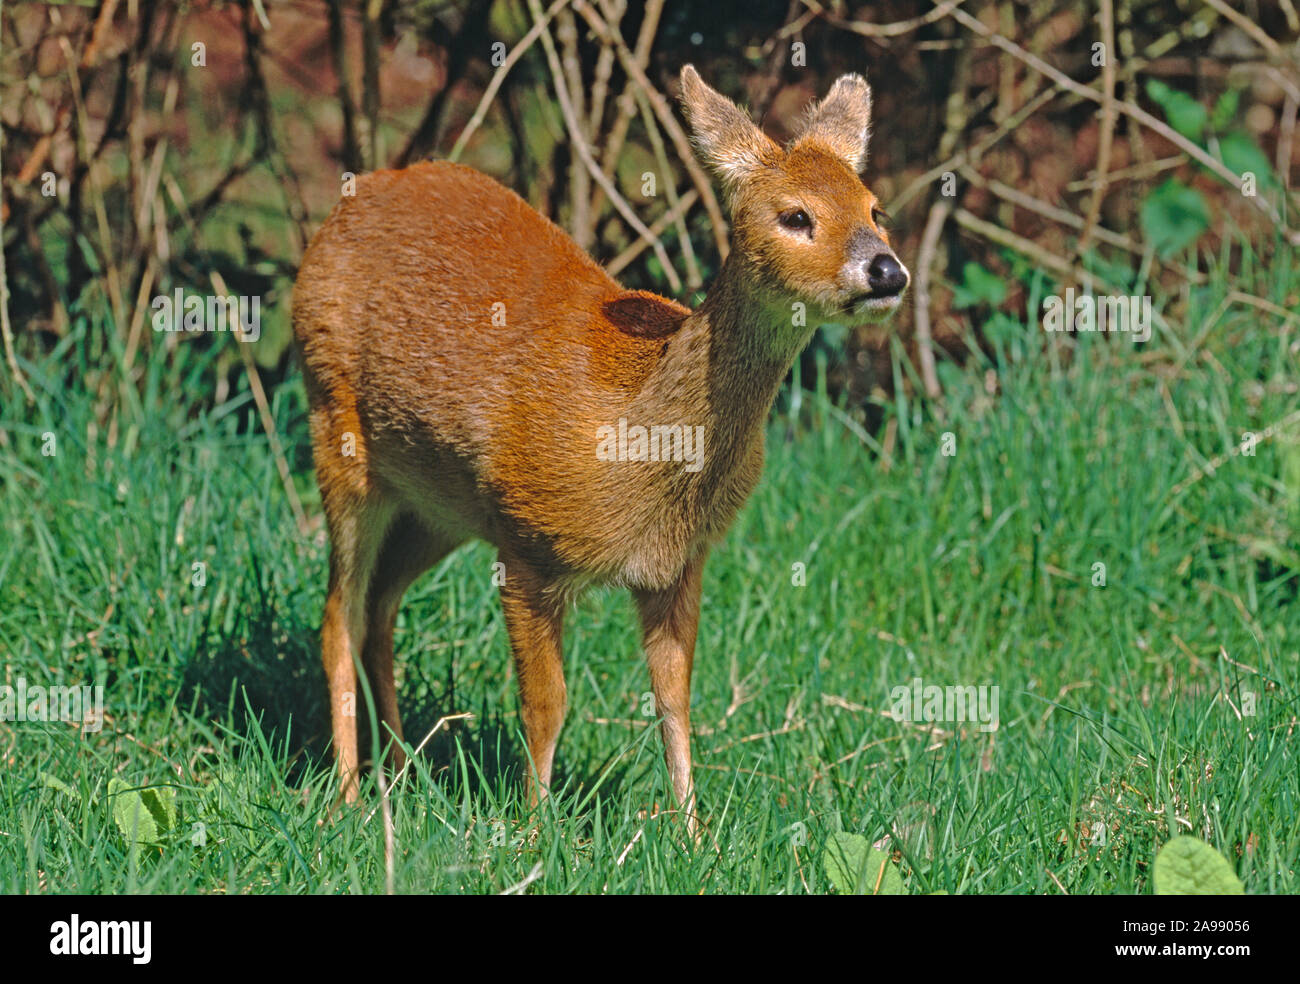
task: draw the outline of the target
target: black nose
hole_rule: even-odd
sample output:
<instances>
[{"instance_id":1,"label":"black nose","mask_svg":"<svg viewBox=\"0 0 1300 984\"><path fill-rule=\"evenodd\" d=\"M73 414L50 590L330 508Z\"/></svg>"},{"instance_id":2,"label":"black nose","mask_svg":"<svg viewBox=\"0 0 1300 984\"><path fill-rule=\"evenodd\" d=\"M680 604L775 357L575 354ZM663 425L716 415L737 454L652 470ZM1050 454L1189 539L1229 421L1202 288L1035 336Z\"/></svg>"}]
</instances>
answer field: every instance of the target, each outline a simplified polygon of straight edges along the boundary
<instances>
[{"instance_id":1,"label":"black nose","mask_svg":"<svg viewBox=\"0 0 1300 984\"><path fill-rule=\"evenodd\" d=\"M907 286L908 277L895 257L887 253L882 253L873 259L868 270L868 282L873 295L879 297L896 296Z\"/></svg>"}]
</instances>

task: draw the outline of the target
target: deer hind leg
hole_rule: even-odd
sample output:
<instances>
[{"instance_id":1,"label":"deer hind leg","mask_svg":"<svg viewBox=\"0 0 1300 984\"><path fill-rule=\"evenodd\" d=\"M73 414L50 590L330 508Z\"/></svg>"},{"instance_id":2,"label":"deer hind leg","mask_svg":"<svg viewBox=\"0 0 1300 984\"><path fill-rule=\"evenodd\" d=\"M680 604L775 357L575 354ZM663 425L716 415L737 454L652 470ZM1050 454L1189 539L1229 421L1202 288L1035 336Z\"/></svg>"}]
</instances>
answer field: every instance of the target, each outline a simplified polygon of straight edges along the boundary
<instances>
[{"instance_id":1,"label":"deer hind leg","mask_svg":"<svg viewBox=\"0 0 1300 984\"><path fill-rule=\"evenodd\" d=\"M563 602L555 584L530 565L501 551L500 558L505 568L501 596L517 674L522 720L532 766L528 779L529 801L533 806L547 794L551 780L554 753L567 708L567 693L563 670L562 647Z\"/></svg>"},{"instance_id":2,"label":"deer hind leg","mask_svg":"<svg viewBox=\"0 0 1300 984\"><path fill-rule=\"evenodd\" d=\"M358 793L357 712L366 705L357 692L357 665L366 644L368 592L391 510L376 493L347 490L321 482L331 541L329 586L322 627L322 658L329 687L333 739L343 801L354 802Z\"/></svg>"},{"instance_id":3,"label":"deer hind leg","mask_svg":"<svg viewBox=\"0 0 1300 984\"><path fill-rule=\"evenodd\" d=\"M705 559L702 555L690 561L675 584L661 591L633 591L643 627L644 647L664 743L666 761L676 800L687 816L689 828L694 831L696 825L690 742L690 720L691 680L699 617L702 569Z\"/></svg>"},{"instance_id":4,"label":"deer hind leg","mask_svg":"<svg viewBox=\"0 0 1300 984\"><path fill-rule=\"evenodd\" d=\"M370 581L368 614L362 663L375 701L380 730L379 739L382 746L387 746L387 763L395 773L404 767L406 759L402 746L403 735L398 708L394 674L394 628L402 597L413 582L457 546L456 542L432 531L410 514L402 514L393 521L387 532Z\"/></svg>"}]
</instances>

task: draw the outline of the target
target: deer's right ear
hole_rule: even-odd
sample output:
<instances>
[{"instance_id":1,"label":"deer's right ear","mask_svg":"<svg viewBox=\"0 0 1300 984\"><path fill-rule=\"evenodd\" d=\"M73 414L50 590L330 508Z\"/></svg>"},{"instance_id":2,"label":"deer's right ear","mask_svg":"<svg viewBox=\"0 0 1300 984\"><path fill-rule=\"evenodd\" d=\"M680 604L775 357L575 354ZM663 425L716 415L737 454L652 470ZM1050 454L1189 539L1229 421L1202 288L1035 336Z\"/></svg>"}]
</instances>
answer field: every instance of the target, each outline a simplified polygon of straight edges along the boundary
<instances>
[{"instance_id":1,"label":"deer's right ear","mask_svg":"<svg viewBox=\"0 0 1300 984\"><path fill-rule=\"evenodd\" d=\"M768 165L783 154L780 147L763 133L736 104L707 85L689 63L681 71L682 102L699 157L720 180L729 197L757 169Z\"/></svg>"}]
</instances>

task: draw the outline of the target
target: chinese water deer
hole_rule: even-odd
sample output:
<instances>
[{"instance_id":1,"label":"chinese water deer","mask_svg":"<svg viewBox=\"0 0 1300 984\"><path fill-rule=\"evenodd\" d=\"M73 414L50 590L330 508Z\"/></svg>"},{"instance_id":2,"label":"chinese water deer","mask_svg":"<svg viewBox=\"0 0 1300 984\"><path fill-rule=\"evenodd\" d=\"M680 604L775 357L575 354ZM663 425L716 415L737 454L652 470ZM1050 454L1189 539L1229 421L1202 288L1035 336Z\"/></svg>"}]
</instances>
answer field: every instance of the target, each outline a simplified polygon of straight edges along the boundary
<instances>
[{"instance_id":1,"label":"chinese water deer","mask_svg":"<svg viewBox=\"0 0 1300 984\"><path fill-rule=\"evenodd\" d=\"M647 292L621 288L560 229L511 191L474 170L445 162L363 176L318 231L304 258L294 291L294 328L305 366L316 467L332 545L322 640L336 755L346 800L357 794L357 671L366 673L394 766L404 761L393 665L394 623L403 594L416 577L474 536L493 544L529 756L531 797L545 796L567 703L561 643L565 606L580 588L593 583L624 585L635 597L674 796L688 813L693 810L689 709L704 560L760 478L766 416L793 361L819 322L879 320L897 307L910 276L889 245L875 197L857 177L865 162L871 111L870 88L857 74L841 77L783 149L687 66L681 72L682 102L700 157L720 181L733 219L732 248L703 304L694 311Z\"/></svg>"}]
</instances>

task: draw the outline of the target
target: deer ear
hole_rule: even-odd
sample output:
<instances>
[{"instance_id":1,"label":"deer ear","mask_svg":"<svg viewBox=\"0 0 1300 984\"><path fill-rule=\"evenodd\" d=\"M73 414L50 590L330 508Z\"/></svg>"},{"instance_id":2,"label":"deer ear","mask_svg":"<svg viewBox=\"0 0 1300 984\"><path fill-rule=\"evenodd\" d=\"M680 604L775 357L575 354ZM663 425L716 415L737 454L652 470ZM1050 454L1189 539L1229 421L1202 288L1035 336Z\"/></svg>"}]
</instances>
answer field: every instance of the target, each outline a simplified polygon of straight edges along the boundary
<instances>
[{"instance_id":1,"label":"deer ear","mask_svg":"<svg viewBox=\"0 0 1300 984\"><path fill-rule=\"evenodd\" d=\"M814 140L826 146L850 165L855 172L861 172L866 162L871 120L872 99L870 86L862 76L855 74L845 74L837 80L825 98L811 109L803 126L796 137L797 141Z\"/></svg>"},{"instance_id":2,"label":"deer ear","mask_svg":"<svg viewBox=\"0 0 1300 984\"><path fill-rule=\"evenodd\" d=\"M759 168L767 166L784 154L779 146L764 134L736 104L707 85L689 63L681 71L682 103L700 159L720 180L730 198L739 186Z\"/></svg>"}]
</instances>

